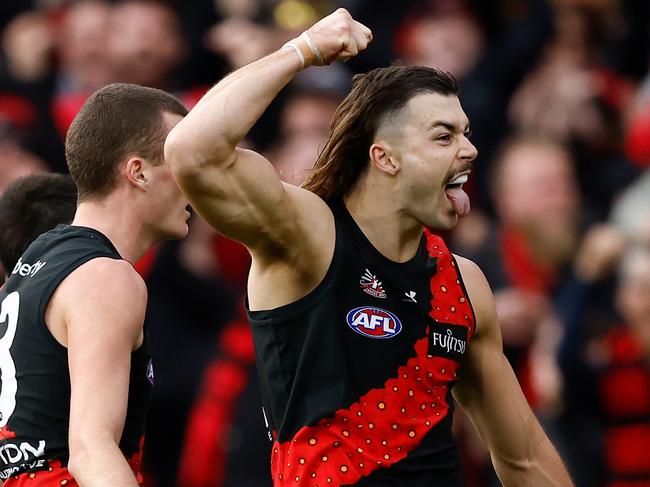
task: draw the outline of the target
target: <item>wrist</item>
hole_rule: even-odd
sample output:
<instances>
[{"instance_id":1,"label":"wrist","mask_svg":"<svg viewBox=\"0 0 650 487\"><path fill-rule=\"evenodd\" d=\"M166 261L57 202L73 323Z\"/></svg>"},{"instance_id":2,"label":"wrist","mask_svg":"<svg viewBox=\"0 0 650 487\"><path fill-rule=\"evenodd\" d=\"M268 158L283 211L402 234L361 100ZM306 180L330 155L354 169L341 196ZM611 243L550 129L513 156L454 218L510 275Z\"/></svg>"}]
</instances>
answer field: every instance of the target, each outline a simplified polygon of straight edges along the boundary
<instances>
[{"instance_id":1,"label":"wrist","mask_svg":"<svg viewBox=\"0 0 650 487\"><path fill-rule=\"evenodd\" d=\"M299 36L291 40L282 46L283 49L288 49L294 51L301 64L301 70L313 65L323 65L324 63L320 52L313 42L306 30Z\"/></svg>"}]
</instances>

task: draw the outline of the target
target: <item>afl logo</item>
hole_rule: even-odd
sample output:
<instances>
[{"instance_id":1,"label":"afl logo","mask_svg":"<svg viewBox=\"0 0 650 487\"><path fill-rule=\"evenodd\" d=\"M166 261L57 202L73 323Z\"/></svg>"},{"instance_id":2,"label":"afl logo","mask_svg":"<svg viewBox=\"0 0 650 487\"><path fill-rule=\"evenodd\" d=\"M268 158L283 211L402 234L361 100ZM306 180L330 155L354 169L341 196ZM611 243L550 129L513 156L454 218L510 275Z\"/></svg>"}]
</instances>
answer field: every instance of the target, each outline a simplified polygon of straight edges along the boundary
<instances>
[{"instance_id":1,"label":"afl logo","mask_svg":"<svg viewBox=\"0 0 650 487\"><path fill-rule=\"evenodd\" d=\"M398 317L393 313L383 309L375 307L358 307L348 312L346 319L348 326L356 332L364 336L377 339L385 339L394 337L401 331L402 327L401 323Z\"/></svg>"}]
</instances>

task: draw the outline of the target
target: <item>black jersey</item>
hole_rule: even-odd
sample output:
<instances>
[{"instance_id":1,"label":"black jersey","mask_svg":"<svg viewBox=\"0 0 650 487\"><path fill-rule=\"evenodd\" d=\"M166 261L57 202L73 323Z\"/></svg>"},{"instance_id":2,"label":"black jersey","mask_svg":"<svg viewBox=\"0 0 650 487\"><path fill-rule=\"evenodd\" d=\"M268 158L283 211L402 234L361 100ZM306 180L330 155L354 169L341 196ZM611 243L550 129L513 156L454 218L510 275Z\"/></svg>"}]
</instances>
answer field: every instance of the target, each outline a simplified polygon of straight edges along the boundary
<instances>
[{"instance_id":1,"label":"black jersey","mask_svg":"<svg viewBox=\"0 0 650 487\"><path fill-rule=\"evenodd\" d=\"M76 226L60 225L36 239L21 257L0 293L0 367L1 371L0 414L0 479L13 478L29 471L30 478L39 477L38 471L52 472L55 468L66 467L68 459L68 434L70 407L70 382L67 351L51 334L45 323L45 311L52 294L63 279L78 267L94 258L102 257L121 259L116 249L104 235L93 229ZM139 456L141 439L151 391L152 372L146 340L132 355L127 417L119 446L127 458L133 459Z\"/></svg>"},{"instance_id":2,"label":"black jersey","mask_svg":"<svg viewBox=\"0 0 650 487\"><path fill-rule=\"evenodd\" d=\"M332 205L336 228L336 241L333 259L324 279L311 293L296 302L268 311L248 311L254 337L263 398L264 415L270 429L273 480L275 486L339 486L343 485L424 487L461 485L458 453L451 431L454 405L451 392L459 365L474 332L474 315L455 260L439 237L425 231L415 257L406 263L396 263L385 258L370 244L341 201Z\"/></svg>"}]
</instances>

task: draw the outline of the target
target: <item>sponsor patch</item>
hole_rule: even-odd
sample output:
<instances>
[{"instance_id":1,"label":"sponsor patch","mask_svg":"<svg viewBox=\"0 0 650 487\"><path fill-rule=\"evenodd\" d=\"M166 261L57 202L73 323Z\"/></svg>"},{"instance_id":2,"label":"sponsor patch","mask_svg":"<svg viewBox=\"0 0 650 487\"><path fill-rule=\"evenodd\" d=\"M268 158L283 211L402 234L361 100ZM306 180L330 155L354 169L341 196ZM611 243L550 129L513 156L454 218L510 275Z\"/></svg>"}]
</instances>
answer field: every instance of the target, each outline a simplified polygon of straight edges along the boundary
<instances>
[{"instance_id":1,"label":"sponsor patch","mask_svg":"<svg viewBox=\"0 0 650 487\"><path fill-rule=\"evenodd\" d=\"M45 453L46 444L45 440L40 440L25 441L3 440L4 442L0 447L0 465L2 469L0 472L0 479L4 480L13 475L17 475L22 472L43 468L47 462L44 457Z\"/></svg>"},{"instance_id":2,"label":"sponsor patch","mask_svg":"<svg viewBox=\"0 0 650 487\"><path fill-rule=\"evenodd\" d=\"M465 353L467 346L468 328L464 326L442 323L437 323L431 326L431 330L429 336L428 351L428 355L442 357L459 361Z\"/></svg>"},{"instance_id":3,"label":"sponsor patch","mask_svg":"<svg viewBox=\"0 0 650 487\"><path fill-rule=\"evenodd\" d=\"M17 274L23 277L32 277L46 265L46 262L41 262L40 260L33 264L25 263L22 262L22 257L20 257L13 270L11 275Z\"/></svg>"},{"instance_id":4,"label":"sponsor patch","mask_svg":"<svg viewBox=\"0 0 650 487\"><path fill-rule=\"evenodd\" d=\"M385 339L394 337L401 331L402 325L399 319L394 313L380 308L364 306L355 308L348 312L346 316L346 320L349 327L356 332L364 336L377 339Z\"/></svg>"},{"instance_id":5,"label":"sponsor patch","mask_svg":"<svg viewBox=\"0 0 650 487\"><path fill-rule=\"evenodd\" d=\"M360 286L363 290L363 291L372 296L378 298L385 299L387 295L383 287L382 283L369 269L365 269L365 273L361 276L360 281Z\"/></svg>"}]
</instances>

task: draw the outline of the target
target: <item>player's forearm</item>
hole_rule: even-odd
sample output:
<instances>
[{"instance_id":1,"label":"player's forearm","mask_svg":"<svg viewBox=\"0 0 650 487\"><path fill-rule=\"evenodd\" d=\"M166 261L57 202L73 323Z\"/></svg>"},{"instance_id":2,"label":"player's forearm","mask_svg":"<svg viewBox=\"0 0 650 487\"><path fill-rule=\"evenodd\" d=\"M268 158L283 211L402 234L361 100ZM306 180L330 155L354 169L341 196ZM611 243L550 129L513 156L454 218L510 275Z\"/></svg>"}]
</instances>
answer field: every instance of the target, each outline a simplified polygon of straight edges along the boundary
<instances>
[{"instance_id":1,"label":"player's forearm","mask_svg":"<svg viewBox=\"0 0 650 487\"><path fill-rule=\"evenodd\" d=\"M235 149L279 92L301 68L301 62L292 48L283 48L230 74L211 89L179 124L172 130L167 139L165 149L168 163L181 169L187 165L226 161L233 154Z\"/></svg>"},{"instance_id":2,"label":"player's forearm","mask_svg":"<svg viewBox=\"0 0 650 487\"><path fill-rule=\"evenodd\" d=\"M476 333L458 375L459 379L453 390L455 397L469 414L476 428L488 447L496 470L502 483L507 487L572 487L572 482L561 460L532 411L502 350L502 344L494 299L486 279L476 265L462 258L458 260L477 318Z\"/></svg>"},{"instance_id":3,"label":"player's forearm","mask_svg":"<svg viewBox=\"0 0 650 487\"><path fill-rule=\"evenodd\" d=\"M492 460L499 477L505 487L569 487L573 485L561 459L524 398L523 394L508 394L507 390L513 390L516 383L511 370L504 371L499 382L504 385L511 381L513 385L504 389L497 387L485 392L479 400L489 404L482 407L482 412L475 417L475 423L490 449ZM505 415L498 411L509 411Z\"/></svg>"},{"instance_id":4,"label":"player's forearm","mask_svg":"<svg viewBox=\"0 0 650 487\"><path fill-rule=\"evenodd\" d=\"M498 453L493 453L492 459L499 478L505 487L571 487L573 484L558 454L546 436L543 432L537 439L530 456L522 458L509 459L505 457L499 457ZM530 448L530 444L525 447Z\"/></svg>"},{"instance_id":5,"label":"player's forearm","mask_svg":"<svg viewBox=\"0 0 650 487\"><path fill-rule=\"evenodd\" d=\"M507 487L532 486L568 487L572 486L570 478L559 456L532 411L518 385L514 374L503 355L488 347L484 352L473 355L479 374L466 370L458 386L454 388L454 394L468 412L490 451L493 463L503 485ZM491 375L479 371L493 366Z\"/></svg>"},{"instance_id":6,"label":"player's forearm","mask_svg":"<svg viewBox=\"0 0 650 487\"><path fill-rule=\"evenodd\" d=\"M481 435L489 447L493 464L500 480L505 487L572 487L572 482L566 469L559 455L532 413L518 408L516 403L509 406L502 403L501 407L511 409L504 421L493 416L480 418L475 423ZM492 421L492 427L487 428L483 421Z\"/></svg>"},{"instance_id":7,"label":"player's forearm","mask_svg":"<svg viewBox=\"0 0 650 487\"><path fill-rule=\"evenodd\" d=\"M78 483L80 487L112 487L116 486L127 487L139 487L135 476L118 446L115 442L108 440L104 442L93 442L93 444L79 445L71 449L68 469Z\"/></svg>"}]
</instances>

